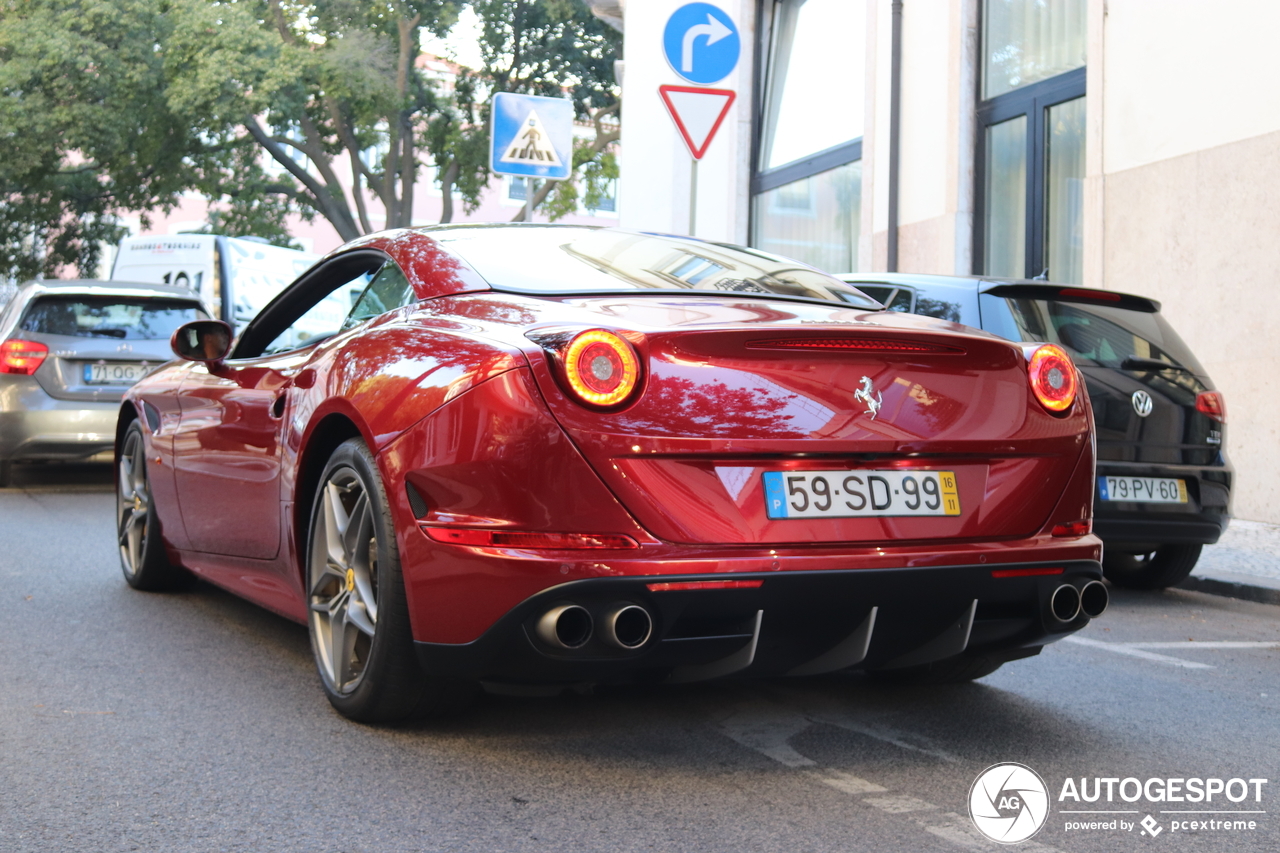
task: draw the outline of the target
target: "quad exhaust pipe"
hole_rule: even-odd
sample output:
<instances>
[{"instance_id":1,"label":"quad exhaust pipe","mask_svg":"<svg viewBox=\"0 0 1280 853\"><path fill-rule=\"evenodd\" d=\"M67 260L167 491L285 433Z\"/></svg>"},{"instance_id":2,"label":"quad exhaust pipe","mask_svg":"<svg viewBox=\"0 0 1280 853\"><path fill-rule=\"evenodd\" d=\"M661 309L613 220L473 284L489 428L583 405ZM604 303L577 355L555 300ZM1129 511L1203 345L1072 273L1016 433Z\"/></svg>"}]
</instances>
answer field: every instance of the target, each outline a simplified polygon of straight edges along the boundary
<instances>
[{"instance_id":1,"label":"quad exhaust pipe","mask_svg":"<svg viewBox=\"0 0 1280 853\"><path fill-rule=\"evenodd\" d=\"M545 643L554 648L570 650L580 649L590 641L595 631L595 621L587 609L577 604L561 604L545 612L536 624L536 635ZM637 650L648 642L653 632L653 618L646 608L626 602L620 602L608 607L600 626L600 637L607 644L623 650Z\"/></svg>"},{"instance_id":2,"label":"quad exhaust pipe","mask_svg":"<svg viewBox=\"0 0 1280 853\"><path fill-rule=\"evenodd\" d=\"M1109 594L1105 585L1101 581L1093 580L1085 584L1080 592L1081 608L1082 612L1091 619L1100 616L1107 608L1109 601Z\"/></svg>"},{"instance_id":3,"label":"quad exhaust pipe","mask_svg":"<svg viewBox=\"0 0 1280 853\"><path fill-rule=\"evenodd\" d=\"M554 606L538 620L536 632L541 640L551 646L562 649L578 649L585 645L591 638L594 626L592 617L586 609L576 604Z\"/></svg>"},{"instance_id":4,"label":"quad exhaust pipe","mask_svg":"<svg viewBox=\"0 0 1280 853\"><path fill-rule=\"evenodd\" d=\"M604 640L615 647L630 650L639 648L647 642L652 634L653 626L652 617L646 609L637 605L624 603L612 606L603 621L602 636Z\"/></svg>"},{"instance_id":5,"label":"quad exhaust pipe","mask_svg":"<svg viewBox=\"0 0 1280 853\"><path fill-rule=\"evenodd\" d=\"M1071 584L1062 584L1050 596L1050 611L1055 619L1062 623L1069 623L1074 621L1082 614L1088 618L1092 619L1102 615L1109 603L1109 594L1105 585L1098 580L1091 580L1079 588Z\"/></svg>"},{"instance_id":6,"label":"quad exhaust pipe","mask_svg":"<svg viewBox=\"0 0 1280 853\"><path fill-rule=\"evenodd\" d=\"M1072 584L1061 584L1052 594L1050 598L1050 610L1055 619L1062 623L1069 623L1074 621L1080 613L1081 607L1081 598L1080 591Z\"/></svg>"}]
</instances>

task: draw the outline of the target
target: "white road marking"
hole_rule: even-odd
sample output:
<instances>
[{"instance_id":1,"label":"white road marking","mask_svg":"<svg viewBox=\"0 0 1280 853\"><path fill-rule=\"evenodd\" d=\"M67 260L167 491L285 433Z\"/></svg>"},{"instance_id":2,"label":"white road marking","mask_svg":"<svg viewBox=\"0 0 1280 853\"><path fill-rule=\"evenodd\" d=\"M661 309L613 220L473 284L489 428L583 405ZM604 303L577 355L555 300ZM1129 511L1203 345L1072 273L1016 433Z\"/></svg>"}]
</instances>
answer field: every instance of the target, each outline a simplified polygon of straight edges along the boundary
<instances>
[{"instance_id":1,"label":"white road marking","mask_svg":"<svg viewBox=\"0 0 1280 853\"><path fill-rule=\"evenodd\" d=\"M920 753L948 763L962 763L959 758L937 748L915 744L908 742L904 733L882 727L868 725L847 715L848 714L814 714L810 718L815 722L828 724L887 743L902 749Z\"/></svg>"},{"instance_id":2,"label":"white road marking","mask_svg":"<svg viewBox=\"0 0 1280 853\"><path fill-rule=\"evenodd\" d=\"M786 766L797 769L808 778L851 796L862 798L860 802L889 814L901 814L927 832L962 848L991 850L991 842L979 833L969 820L953 812L942 813L938 806L907 794L895 793L883 786L845 771L822 767L790 746L789 740L815 724L832 725L869 736L907 750L924 753L944 761L957 763L961 760L944 752L907 743L905 734L872 727L849 716L837 713L813 714L792 709L779 702L756 696L740 704L718 722L719 729L729 738ZM1019 845L1019 853L1062 853L1055 848L1029 841Z\"/></svg>"},{"instance_id":3,"label":"white road marking","mask_svg":"<svg viewBox=\"0 0 1280 853\"><path fill-rule=\"evenodd\" d=\"M872 793L887 793L888 789L846 772L832 769L822 768L821 769L803 771L810 777L845 793L853 795L862 795Z\"/></svg>"},{"instance_id":4,"label":"white road marking","mask_svg":"<svg viewBox=\"0 0 1280 853\"><path fill-rule=\"evenodd\" d=\"M1192 641L1162 642L1138 642L1121 644L1133 648L1153 649L1157 648L1190 650L1197 649L1280 649L1280 642L1240 641Z\"/></svg>"},{"instance_id":5,"label":"white road marking","mask_svg":"<svg viewBox=\"0 0 1280 853\"><path fill-rule=\"evenodd\" d=\"M804 707L797 712L813 723L829 725L884 742L902 749L920 753L944 762L956 764L964 763L960 758L942 750L918 733L906 733L878 724L871 724L849 713L846 705L828 696L818 697L806 696Z\"/></svg>"},{"instance_id":6,"label":"white road marking","mask_svg":"<svg viewBox=\"0 0 1280 853\"><path fill-rule=\"evenodd\" d=\"M1123 644L1104 642L1076 636L1063 637L1063 642L1071 643L1106 650L1114 653L1179 667L1191 669L1204 669L1215 668L1211 665L1159 654Z\"/></svg>"},{"instance_id":7,"label":"white road marking","mask_svg":"<svg viewBox=\"0 0 1280 853\"><path fill-rule=\"evenodd\" d=\"M752 701L739 706L735 712L719 723L721 730L729 737L739 743L789 767L804 767L817 765L814 761L795 751L788 743L789 739L810 727L811 721L805 717L779 706L761 701Z\"/></svg>"},{"instance_id":8,"label":"white road marking","mask_svg":"<svg viewBox=\"0 0 1280 853\"><path fill-rule=\"evenodd\" d=\"M1001 847L977 831L970 820L955 813L946 813L941 816L945 822L940 824L926 825L923 820L917 820L927 832L962 847L990 852ZM1015 849L1020 853L1062 853L1058 849L1039 843L1032 839L1014 845L1010 845L1010 849Z\"/></svg>"},{"instance_id":9,"label":"white road marking","mask_svg":"<svg viewBox=\"0 0 1280 853\"><path fill-rule=\"evenodd\" d=\"M911 796L898 794L882 797L870 797L861 801L889 813L902 813L929 810L935 810L939 808L932 804Z\"/></svg>"},{"instance_id":10,"label":"white road marking","mask_svg":"<svg viewBox=\"0 0 1280 853\"><path fill-rule=\"evenodd\" d=\"M939 825L926 826L925 831L959 846L971 849L990 850L992 842L977 832L970 822L966 821L959 815L952 813L948 813L942 817L949 819L947 823Z\"/></svg>"}]
</instances>

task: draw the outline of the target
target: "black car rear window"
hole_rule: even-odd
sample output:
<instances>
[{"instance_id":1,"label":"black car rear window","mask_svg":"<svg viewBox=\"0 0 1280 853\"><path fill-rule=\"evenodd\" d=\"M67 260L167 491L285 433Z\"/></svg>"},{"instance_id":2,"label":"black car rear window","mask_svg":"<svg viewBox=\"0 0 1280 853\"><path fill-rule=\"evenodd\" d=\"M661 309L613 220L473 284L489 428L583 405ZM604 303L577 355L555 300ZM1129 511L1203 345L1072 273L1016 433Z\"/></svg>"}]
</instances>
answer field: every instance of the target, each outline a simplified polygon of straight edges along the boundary
<instances>
[{"instance_id":1,"label":"black car rear window","mask_svg":"<svg viewBox=\"0 0 1280 853\"><path fill-rule=\"evenodd\" d=\"M518 226L502 228L449 228L430 231L429 236L466 260L494 289L539 294L589 294L665 290L752 295L836 302L877 311L881 306L854 287L798 261L753 250L667 235L560 226Z\"/></svg>"},{"instance_id":2,"label":"black car rear window","mask_svg":"<svg viewBox=\"0 0 1280 853\"><path fill-rule=\"evenodd\" d=\"M97 337L130 340L167 340L180 325L190 321L207 317L197 303L177 299L49 294L38 297L29 305L19 327L25 332L76 337Z\"/></svg>"},{"instance_id":3,"label":"black car rear window","mask_svg":"<svg viewBox=\"0 0 1280 853\"><path fill-rule=\"evenodd\" d=\"M1157 362L1203 376L1204 370L1188 347L1160 314L1096 304L1039 299L1005 297L984 293L980 298L983 329L1011 340L1059 343L1082 364L1095 364L1102 367L1137 370L1158 368Z\"/></svg>"}]
</instances>

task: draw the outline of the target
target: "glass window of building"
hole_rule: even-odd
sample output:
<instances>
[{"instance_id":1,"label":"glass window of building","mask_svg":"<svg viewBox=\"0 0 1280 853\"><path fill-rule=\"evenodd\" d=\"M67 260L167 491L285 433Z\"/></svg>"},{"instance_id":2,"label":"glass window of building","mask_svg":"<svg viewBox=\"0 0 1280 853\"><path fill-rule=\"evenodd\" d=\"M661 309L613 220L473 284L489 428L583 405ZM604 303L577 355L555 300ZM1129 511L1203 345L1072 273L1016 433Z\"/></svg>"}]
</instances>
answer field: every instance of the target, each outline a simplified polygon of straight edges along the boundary
<instances>
[{"instance_id":1,"label":"glass window of building","mask_svg":"<svg viewBox=\"0 0 1280 853\"><path fill-rule=\"evenodd\" d=\"M759 156L753 183L752 244L768 252L791 257L832 272L856 271L861 212L861 139L863 134L866 0L774 0L766 6L760 53L764 60Z\"/></svg>"},{"instance_id":2,"label":"glass window of building","mask_svg":"<svg viewBox=\"0 0 1280 853\"><path fill-rule=\"evenodd\" d=\"M1084 66L1086 59L1086 0L987 0L984 4L984 29L983 98L988 99Z\"/></svg>"},{"instance_id":3,"label":"glass window of building","mask_svg":"<svg viewBox=\"0 0 1280 853\"><path fill-rule=\"evenodd\" d=\"M1086 0L983 0L982 99L979 106L978 171L979 215L975 227L977 272L997 276L1040 278L1069 283L1083 282L1082 202L1084 173Z\"/></svg>"}]
</instances>

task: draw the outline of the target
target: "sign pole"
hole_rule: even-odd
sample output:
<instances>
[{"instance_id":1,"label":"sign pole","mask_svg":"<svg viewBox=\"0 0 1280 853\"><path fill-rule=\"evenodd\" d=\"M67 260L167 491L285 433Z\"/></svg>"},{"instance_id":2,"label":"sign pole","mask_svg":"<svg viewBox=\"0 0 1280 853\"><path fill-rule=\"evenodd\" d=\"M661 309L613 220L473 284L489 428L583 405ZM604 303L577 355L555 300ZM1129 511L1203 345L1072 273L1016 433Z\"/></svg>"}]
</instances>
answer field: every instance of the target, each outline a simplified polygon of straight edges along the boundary
<instances>
[{"instance_id":1,"label":"sign pole","mask_svg":"<svg viewBox=\"0 0 1280 853\"><path fill-rule=\"evenodd\" d=\"M696 236L697 224L697 186L698 164L727 115L736 98L736 92L729 90L663 85L659 89L659 94L673 120L691 155L689 216L688 229L689 236Z\"/></svg>"},{"instance_id":2,"label":"sign pole","mask_svg":"<svg viewBox=\"0 0 1280 853\"><path fill-rule=\"evenodd\" d=\"M691 154L688 234L696 237L697 217L698 162L705 153L736 97L734 90L704 88L705 86L727 78L737 66L741 50L741 44L737 26L727 12L710 3L698 0L683 4L671 14L663 28L662 45L664 54L672 70L694 86L659 85L659 94Z\"/></svg>"},{"instance_id":3,"label":"sign pole","mask_svg":"<svg viewBox=\"0 0 1280 853\"><path fill-rule=\"evenodd\" d=\"M689 236L696 236L697 212L697 192L698 182L697 178L698 168L698 158L691 158L690 195L689 232Z\"/></svg>"}]
</instances>

